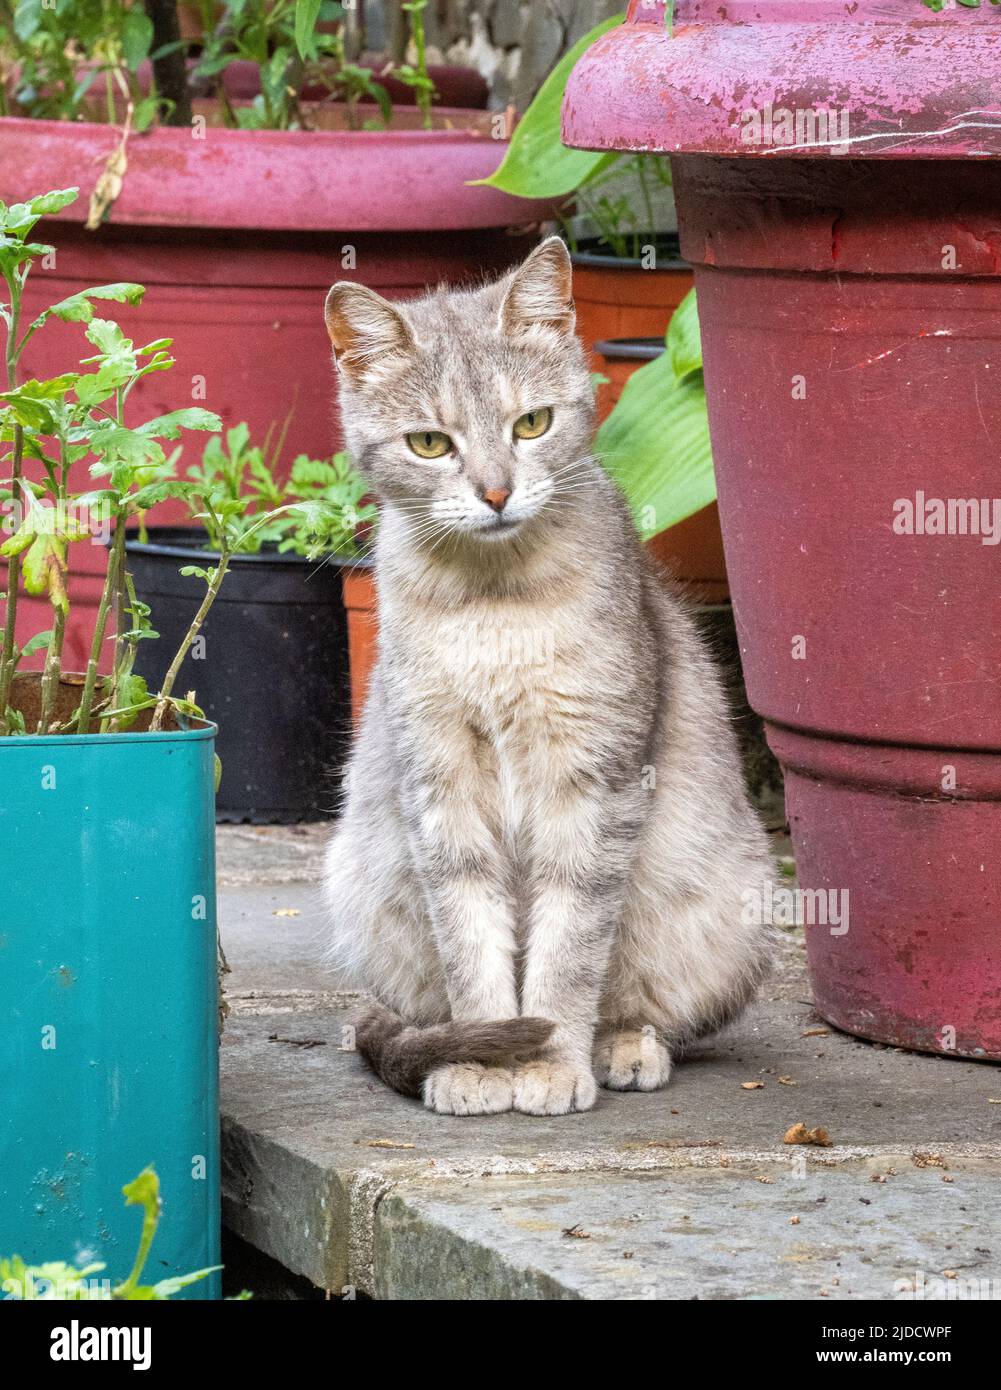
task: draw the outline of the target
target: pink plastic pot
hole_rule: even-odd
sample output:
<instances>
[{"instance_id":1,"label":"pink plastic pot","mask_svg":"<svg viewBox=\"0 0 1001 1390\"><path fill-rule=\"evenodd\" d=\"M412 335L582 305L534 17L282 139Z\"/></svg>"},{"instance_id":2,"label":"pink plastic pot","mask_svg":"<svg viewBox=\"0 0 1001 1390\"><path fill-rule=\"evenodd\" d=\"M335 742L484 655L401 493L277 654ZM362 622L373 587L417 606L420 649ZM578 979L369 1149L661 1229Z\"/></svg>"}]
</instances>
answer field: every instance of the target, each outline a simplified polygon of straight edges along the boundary
<instances>
[{"instance_id":1,"label":"pink plastic pot","mask_svg":"<svg viewBox=\"0 0 1001 1390\"><path fill-rule=\"evenodd\" d=\"M808 948L817 1006L829 1021L853 1033L924 1050L1001 1060L1001 554L990 528L1001 523L1001 18L991 6L934 13L914 0L728 0L726 5L679 0L672 38L660 4L633 3L626 26L605 36L579 63L568 87L563 128L568 143L590 148L658 149L672 152L683 255L695 265L724 542L749 696L786 771L787 803L802 888L847 894L848 920L824 923L820 897L805 900ZM977 532L938 534L923 523L926 501L977 500ZM907 535L908 503L920 519Z\"/></svg>"},{"instance_id":2,"label":"pink plastic pot","mask_svg":"<svg viewBox=\"0 0 1001 1390\"><path fill-rule=\"evenodd\" d=\"M130 139L124 188L107 221L96 233L84 230L88 194L115 143L116 131L94 124L0 119L0 198L8 202L51 189L82 185L81 199L37 233L58 247L55 268L33 272L26 313L90 285L128 279L149 287L143 307L114 306L108 312L140 343L171 336L177 364L171 372L153 375L134 393L136 419L202 401L231 425L246 419L256 439L294 411L285 454L328 455L338 442L329 347L321 315L326 291L336 278L357 279L391 297L411 296L440 281L456 283L505 268L527 252L549 207L467 184L492 172L504 153L487 112L437 111L435 131L420 130L418 112L398 110L391 131L244 132L218 128L160 129ZM82 668L90 639L102 557L83 544L74 557L86 572L71 592L74 607L66 647L66 666ZM80 326L53 324L36 338L23 362L27 375L55 375L87 353ZM51 625L47 600L20 601L17 629L21 640ZM161 523L182 521L184 514L168 503L152 518ZM185 463L200 458L201 440L194 436L186 448Z\"/></svg>"}]
</instances>

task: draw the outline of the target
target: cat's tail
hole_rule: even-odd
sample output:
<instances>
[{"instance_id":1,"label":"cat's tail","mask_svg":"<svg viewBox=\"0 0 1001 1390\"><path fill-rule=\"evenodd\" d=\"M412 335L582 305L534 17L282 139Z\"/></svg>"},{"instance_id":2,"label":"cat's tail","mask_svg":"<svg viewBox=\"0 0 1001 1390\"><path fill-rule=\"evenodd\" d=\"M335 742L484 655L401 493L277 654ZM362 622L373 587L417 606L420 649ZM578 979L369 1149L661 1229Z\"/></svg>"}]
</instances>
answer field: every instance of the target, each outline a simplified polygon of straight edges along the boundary
<instances>
[{"instance_id":1,"label":"cat's tail","mask_svg":"<svg viewBox=\"0 0 1001 1390\"><path fill-rule=\"evenodd\" d=\"M493 1021L463 1021L425 1026L408 1025L400 1016L382 1005L374 1004L357 1023L355 1031L356 1047L379 1077L393 1089L405 1095L419 1097L422 1093L422 1083L435 1068L444 1064L471 1062L506 1065L530 1056L547 1042L556 1025L539 1017L522 1017Z\"/></svg>"}]
</instances>

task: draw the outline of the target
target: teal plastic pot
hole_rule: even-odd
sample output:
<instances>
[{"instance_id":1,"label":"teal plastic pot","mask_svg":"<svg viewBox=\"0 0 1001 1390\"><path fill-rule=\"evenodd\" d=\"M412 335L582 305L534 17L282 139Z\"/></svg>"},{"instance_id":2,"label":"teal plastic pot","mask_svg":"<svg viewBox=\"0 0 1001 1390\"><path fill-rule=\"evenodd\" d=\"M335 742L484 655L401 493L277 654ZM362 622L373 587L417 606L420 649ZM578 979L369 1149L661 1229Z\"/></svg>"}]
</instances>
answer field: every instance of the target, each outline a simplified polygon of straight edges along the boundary
<instances>
[{"instance_id":1,"label":"teal plastic pot","mask_svg":"<svg viewBox=\"0 0 1001 1390\"><path fill-rule=\"evenodd\" d=\"M123 1205L122 1186L151 1164L160 1176L162 1215L142 1283L219 1264L218 1051L213 757L214 725L178 732L6 738L0 741L0 855L3 910L0 926L0 997L3 1020L0 1083L0 1255L19 1254L30 1264L46 1261L105 1262L104 1278L126 1278L138 1244L143 1211ZM221 1296L218 1274L185 1290L180 1296L206 1300Z\"/></svg>"}]
</instances>

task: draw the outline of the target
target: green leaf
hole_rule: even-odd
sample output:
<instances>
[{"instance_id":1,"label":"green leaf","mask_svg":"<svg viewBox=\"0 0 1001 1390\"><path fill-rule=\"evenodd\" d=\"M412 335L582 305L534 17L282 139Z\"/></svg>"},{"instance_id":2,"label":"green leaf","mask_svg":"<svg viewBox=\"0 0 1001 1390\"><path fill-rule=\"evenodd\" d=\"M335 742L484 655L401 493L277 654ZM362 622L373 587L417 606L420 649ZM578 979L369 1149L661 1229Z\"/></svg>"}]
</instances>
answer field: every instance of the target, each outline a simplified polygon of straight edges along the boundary
<instances>
[{"instance_id":1,"label":"green leaf","mask_svg":"<svg viewBox=\"0 0 1001 1390\"><path fill-rule=\"evenodd\" d=\"M189 482L177 479L165 479L144 485L128 499L131 507L137 510L145 510L169 498L189 499L193 492L193 485Z\"/></svg>"},{"instance_id":2,"label":"green leaf","mask_svg":"<svg viewBox=\"0 0 1001 1390\"><path fill-rule=\"evenodd\" d=\"M133 7L124 16L121 33L123 54L126 64L130 71L135 72L139 65L148 57L153 39L154 29L152 21L142 9Z\"/></svg>"},{"instance_id":3,"label":"green leaf","mask_svg":"<svg viewBox=\"0 0 1001 1390\"><path fill-rule=\"evenodd\" d=\"M675 377L679 382L690 374L701 369L703 364L700 330L697 307L696 292L693 287L672 314L667 333L666 344Z\"/></svg>"},{"instance_id":4,"label":"green leaf","mask_svg":"<svg viewBox=\"0 0 1001 1390\"><path fill-rule=\"evenodd\" d=\"M41 217L57 212L74 201L79 193L79 188L73 188L52 191L35 197L25 203L13 204L0 210L0 229L22 239Z\"/></svg>"},{"instance_id":5,"label":"green leaf","mask_svg":"<svg viewBox=\"0 0 1001 1390\"><path fill-rule=\"evenodd\" d=\"M117 282L111 284L90 288L72 295L52 306L36 319L32 327L41 326L47 317L53 316L63 321L90 323L95 314L90 299L109 300L136 305L140 303L145 292L145 287L131 282Z\"/></svg>"},{"instance_id":6,"label":"green leaf","mask_svg":"<svg viewBox=\"0 0 1001 1390\"><path fill-rule=\"evenodd\" d=\"M220 1265L206 1268L183 1275L167 1278L160 1281L150 1289L150 1296L156 1300L168 1299L185 1287L201 1280L224 1267Z\"/></svg>"},{"instance_id":7,"label":"green leaf","mask_svg":"<svg viewBox=\"0 0 1001 1390\"><path fill-rule=\"evenodd\" d=\"M4 393L0 398L8 399L13 395L27 397L37 400L54 400L63 397L75 384L78 378L77 373L67 373L41 381L33 378L23 382L16 392Z\"/></svg>"},{"instance_id":8,"label":"green leaf","mask_svg":"<svg viewBox=\"0 0 1001 1390\"><path fill-rule=\"evenodd\" d=\"M130 1183L121 1188L127 1205L142 1205L144 1214L139 1246L133 1268L127 1280L113 1291L117 1298L130 1298L137 1286L158 1226L161 1206L159 1192L159 1181L155 1170L148 1166Z\"/></svg>"},{"instance_id":9,"label":"green leaf","mask_svg":"<svg viewBox=\"0 0 1001 1390\"><path fill-rule=\"evenodd\" d=\"M9 392L0 393L0 399L5 400L8 404L11 415L22 425L41 434L51 434L55 432L55 418L49 402L45 399L37 399L27 394L23 387Z\"/></svg>"},{"instance_id":10,"label":"green leaf","mask_svg":"<svg viewBox=\"0 0 1001 1390\"><path fill-rule=\"evenodd\" d=\"M145 678L135 674L131 674L120 683L117 692L117 703L125 708L132 707L130 712L118 716L118 727L123 731L132 726L142 709L147 708L149 704L149 692Z\"/></svg>"},{"instance_id":11,"label":"green leaf","mask_svg":"<svg viewBox=\"0 0 1001 1390\"><path fill-rule=\"evenodd\" d=\"M322 0L296 0L294 28L295 44L300 56L305 60L316 58L316 35L315 28L321 8Z\"/></svg>"},{"instance_id":12,"label":"green leaf","mask_svg":"<svg viewBox=\"0 0 1001 1390\"><path fill-rule=\"evenodd\" d=\"M92 318L89 322L85 335L89 341L95 345L103 356L134 356L132 341L126 338L118 324L112 321L100 318Z\"/></svg>"},{"instance_id":13,"label":"green leaf","mask_svg":"<svg viewBox=\"0 0 1001 1390\"><path fill-rule=\"evenodd\" d=\"M38 633L29 640L21 650L20 655L21 658L29 657L38 651L44 649L48 649L54 635L53 630L49 630Z\"/></svg>"},{"instance_id":14,"label":"green leaf","mask_svg":"<svg viewBox=\"0 0 1001 1390\"><path fill-rule=\"evenodd\" d=\"M212 412L198 407L189 407L180 409L155 418L138 427L137 433L152 437L174 439L179 437L182 429L200 430L214 432L222 431L222 421L219 416Z\"/></svg>"},{"instance_id":15,"label":"green leaf","mask_svg":"<svg viewBox=\"0 0 1001 1390\"><path fill-rule=\"evenodd\" d=\"M546 80L516 127L501 165L488 179L476 181L524 198L554 198L567 195L618 159L618 154L572 150L563 145L561 139L561 108L569 74L583 53L602 35L623 22L625 15L619 14L599 24L581 39L560 61Z\"/></svg>"},{"instance_id":16,"label":"green leaf","mask_svg":"<svg viewBox=\"0 0 1001 1390\"><path fill-rule=\"evenodd\" d=\"M644 541L709 505L716 495L703 375L697 370L679 381L675 378L670 353L666 353L636 371L629 379L616 406L601 427L596 438L596 451L606 470L623 491Z\"/></svg>"}]
</instances>

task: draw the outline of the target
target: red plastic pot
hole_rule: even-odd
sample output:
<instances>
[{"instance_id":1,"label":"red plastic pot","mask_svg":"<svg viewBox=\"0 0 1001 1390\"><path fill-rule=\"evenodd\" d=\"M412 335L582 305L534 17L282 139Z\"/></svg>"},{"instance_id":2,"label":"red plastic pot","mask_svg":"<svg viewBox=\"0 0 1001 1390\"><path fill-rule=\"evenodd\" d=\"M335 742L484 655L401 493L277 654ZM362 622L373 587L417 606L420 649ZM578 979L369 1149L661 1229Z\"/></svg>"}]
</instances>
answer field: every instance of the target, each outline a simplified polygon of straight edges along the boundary
<instances>
[{"instance_id":1,"label":"red plastic pot","mask_svg":"<svg viewBox=\"0 0 1001 1390\"><path fill-rule=\"evenodd\" d=\"M534 223L552 209L467 183L491 173L501 156L488 112L437 111L435 131L420 130L418 112L399 109L391 131L243 132L207 126L200 140L188 129L158 129L130 139L123 192L98 232L84 230L88 194L114 145L116 132L102 125L0 119L0 198L9 202L50 189L82 184L81 200L38 230L59 249L54 269L34 272L26 299L26 313L90 285L119 280L137 281L149 287L143 307L114 306L112 314L139 343L171 336L177 364L171 372L151 375L134 394L136 418L203 401L230 425L246 419L257 439L294 409L286 454L328 455L338 442L329 349L321 314L326 291L337 278L358 279L392 298L413 295L440 281L455 283L503 269L526 253L537 234ZM87 572L71 591L74 607L65 650L67 667L84 665L98 592L99 552L79 545L75 557ZM87 350L79 325L53 324L35 338L24 358L25 374L49 376L75 363ZM21 599L17 621L21 640L51 625L47 601ZM182 521L183 515L168 503L153 519L161 523ZM197 438L187 445L185 463L198 460L201 445ZM325 120L337 121L337 109L327 109Z\"/></svg>"},{"instance_id":2,"label":"red plastic pot","mask_svg":"<svg viewBox=\"0 0 1001 1390\"><path fill-rule=\"evenodd\" d=\"M1001 1060L1001 590L998 547L956 522L951 534L906 527L908 503L924 517L926 500L997 499L1001 436L1001 22L991 6L933 12L913 0L728 0L727 6L679 0L672 38L660 4L633 3L627 24L595 44L573 72L564 109L564 139L587 148L654 148L672 152L683 255L695 264L723 535L749 696L786 771L787 802L802 888L848 894L849 922L823 924L819 897L807 901L807 941L817 1007L830 1022L853 1033L923 1050ZM817 110L831 108L837 122L837 143L818 144ZM796 148L777 143L782 111L792 112Z\"/></svg>"}]
</instances>

